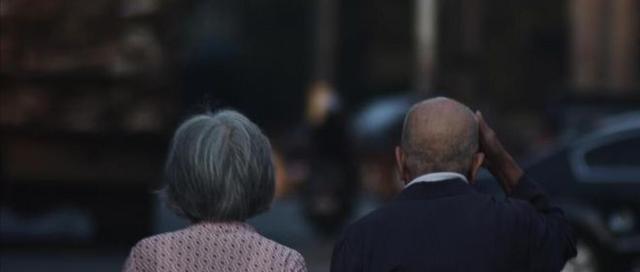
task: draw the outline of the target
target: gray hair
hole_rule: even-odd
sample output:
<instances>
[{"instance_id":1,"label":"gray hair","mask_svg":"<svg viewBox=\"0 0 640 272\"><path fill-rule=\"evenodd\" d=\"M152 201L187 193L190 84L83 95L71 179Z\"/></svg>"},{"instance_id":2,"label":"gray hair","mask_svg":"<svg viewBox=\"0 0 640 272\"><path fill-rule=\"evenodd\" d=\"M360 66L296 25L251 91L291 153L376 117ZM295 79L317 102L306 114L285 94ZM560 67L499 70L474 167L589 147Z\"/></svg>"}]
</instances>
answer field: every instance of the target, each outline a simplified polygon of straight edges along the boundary
<instances>
[{"instance_id":1,"label":"gray hair","mask_svg":"<svg viewBox=\"0 0 640 272\"><path fill-rule=\"evenodd\" d=\"M261 132L260 128L240 113L229 110L223 110L218 112L196 115L183 122L175 132L168 154L165 169L166 186L164 190L168 203L177 213L186 217L195 222L202 221L242 221L270 208L275 189L274 172L270 143L266 136Z\"/></svg>"},{"instance_id":2,"label":"gray hair","mask_svg":"<svg viewBox=\"0 0 640 272\"><path fill-rule=\"evenodd\" d=\"M417 176L421 174L439 171L448 171L466 174L469 168L473 154L478 151L478 125L474 118L473 112L466 106L452 99L441 97L426 100L413 106L406 115L403 125L400 145L406 155L406 164L412 174Z\"/></svg>"}]
</instances>

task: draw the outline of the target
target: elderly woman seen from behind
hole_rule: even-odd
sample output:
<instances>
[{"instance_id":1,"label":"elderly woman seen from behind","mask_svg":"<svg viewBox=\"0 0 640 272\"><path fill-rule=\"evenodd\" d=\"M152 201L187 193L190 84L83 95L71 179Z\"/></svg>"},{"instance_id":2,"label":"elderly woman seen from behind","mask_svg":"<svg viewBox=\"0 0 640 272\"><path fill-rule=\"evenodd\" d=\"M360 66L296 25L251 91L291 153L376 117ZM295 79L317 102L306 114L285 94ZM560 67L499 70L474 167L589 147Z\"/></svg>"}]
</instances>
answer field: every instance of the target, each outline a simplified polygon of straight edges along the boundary
<instances>
[{"instance_id":1,"label":"elderly woman seen from behind","mask_svg":"<svg viewBox=\"0 0 640 272\"><path fill-rule=\"evenodd\" d=\"M225 110L213 114L209 113L195 116L185 121L176 131L169 151L166 166L167 183L165 191L170 206L180 214L191 220L193 224L185 229L157 235L141 240L133 248L125 264L124 271L306 271L303 257L297 252L262 236L243 221L268 209L274 196L274 172L270 143L257 126L241 114L234 111Z\"/></svg>"}]
</instances>

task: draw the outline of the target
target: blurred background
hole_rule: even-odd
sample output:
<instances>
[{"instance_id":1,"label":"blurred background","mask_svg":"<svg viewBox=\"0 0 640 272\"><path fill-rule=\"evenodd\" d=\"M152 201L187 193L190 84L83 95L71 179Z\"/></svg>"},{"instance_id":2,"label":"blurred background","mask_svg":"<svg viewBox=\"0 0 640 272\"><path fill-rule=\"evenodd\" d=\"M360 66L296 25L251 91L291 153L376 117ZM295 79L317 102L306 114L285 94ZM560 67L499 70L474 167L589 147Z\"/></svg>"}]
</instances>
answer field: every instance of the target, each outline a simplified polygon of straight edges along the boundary
<instances>
[{"instance_id":1,"label":"blurred background","mask_svg":"<svg viewBox=\"0 0 640 272\"><path fill-rule=\"evenodd\" d=\"M162 165L171 134L179 122L194 113L223 108L237 109L259 124L272 141L278 170L276 200L271 211L249 220L262 234L302 252L311 271L328 271L333 243L343 226L390 200L401 188L394 168L393 147L398 141L403 115L413 102L439 95L449 96L483 112L505 144L564 209L579 235L579 254L564 271L640 271L640 0L549 0L539 1L437 0L390 1L376 0L314 0L310 1L206 0L0 0L0 269L4 271L119 271L133 243L146 236L183 227L187 222L171 214L154 192L162 186ZM484 172L477 189L502 196L492 178Z\"/></svg>"}]
</instances>

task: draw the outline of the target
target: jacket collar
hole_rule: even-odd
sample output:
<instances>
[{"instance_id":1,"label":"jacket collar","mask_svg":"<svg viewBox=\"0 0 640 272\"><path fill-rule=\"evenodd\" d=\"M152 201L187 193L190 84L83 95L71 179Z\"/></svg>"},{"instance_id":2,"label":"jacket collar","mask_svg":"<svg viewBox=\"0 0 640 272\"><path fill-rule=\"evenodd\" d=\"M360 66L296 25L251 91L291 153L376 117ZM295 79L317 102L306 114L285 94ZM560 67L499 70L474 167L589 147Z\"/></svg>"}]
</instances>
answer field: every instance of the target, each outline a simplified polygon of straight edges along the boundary
<instances>
[{"instance_id":1,"label":"jacket collar","mask_svg":"<svg viewBox=\"0 0 640 272\"><path fill-rule=\"evenodd\" d=\"M412 185L422 182L438 182L447 180L457 178L461 179L467 183L468 183L468 181L466 177L458 173L452 172L432 172L434 173L430 173L422 175L418 177L417 177L405 185L405 189L406 188Z\"/></svg>"},{"instance_id":2,"label":"jacket collar","mask_svg":"<svg viewBox=\"0 0 640 272\"><path fill-rule=\"evenodd\" d=\"M438 182L426 182L417 183L405 188L397 197L395 201L414 200L420 200L431 199L450 196L469 194L477 193L473 187L462 179L458 178L453 178L451 179L445 180Z\"/></svg>"}]
</instances>

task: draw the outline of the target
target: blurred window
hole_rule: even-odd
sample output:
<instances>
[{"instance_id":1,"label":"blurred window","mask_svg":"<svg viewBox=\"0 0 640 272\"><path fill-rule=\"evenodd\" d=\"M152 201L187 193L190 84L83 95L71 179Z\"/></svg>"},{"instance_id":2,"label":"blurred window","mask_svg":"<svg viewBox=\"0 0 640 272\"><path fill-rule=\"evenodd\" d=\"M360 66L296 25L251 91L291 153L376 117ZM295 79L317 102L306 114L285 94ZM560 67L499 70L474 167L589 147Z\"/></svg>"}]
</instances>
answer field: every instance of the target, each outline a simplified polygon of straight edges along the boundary
<instances>
[{"instance_id":1,"label":"blurred window","mask_svg":"<svg viewBox=\"0 0 640 272\"><path fill-rule=\"evenodd\" d=\"M591 167L640 167L640 135L633 135L632 137L626 138L613 142L608 143L594 148L586 153L585 158L587 165Z\"/></svg>"}]
</instances>

